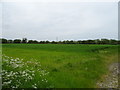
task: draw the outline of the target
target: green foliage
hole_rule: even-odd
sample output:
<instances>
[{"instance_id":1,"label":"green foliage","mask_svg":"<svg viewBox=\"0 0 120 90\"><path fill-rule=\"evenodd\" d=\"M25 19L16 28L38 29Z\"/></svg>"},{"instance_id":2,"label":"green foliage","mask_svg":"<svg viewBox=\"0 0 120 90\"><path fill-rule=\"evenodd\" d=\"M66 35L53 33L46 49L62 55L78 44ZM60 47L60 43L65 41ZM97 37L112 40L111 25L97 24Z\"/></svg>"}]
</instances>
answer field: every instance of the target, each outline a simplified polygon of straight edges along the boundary
<instances>
[{"instance_id":1,"label":"green foliage","mask_svg":"<svg viewBox=\"0 0 120 90\"><path fill-rule=\"evenodd\" d=\"M0 44L2 42L3 43L7 43L7 39L2 38L1 40L0 38Z\"/></svg>"},{"instance_id":2,"label":"green foliage","mask_svg":"<svg viewBox=\"0 0 120 90\"><path fill-rule=\"evenodd\" d=\"M21 40L20 39L16 39L12 42L17 43L21 43Z\"/></svg>"},{"instance_id":3,"label":"green foliage","mask_svg":"<svg viewBox=\"0 0 120 90\"><path fill-rule=\"evenodd\" d=\"M102 39L88 40L81 40L75 41L71 40L57 41L47 41L49 40L45 41L41 41L33 40L28 40L27 42L27 38L23 38L22 40L18 39L13 40L1 39L0 40L3 40L0 42L5 43L24 43L37 44L114 44L115 45L120 44L120 41L119 40L111 39Z\"/></svg>"},{"instance_id":4,"label":"green foliage","mask_svg":"<svg viewBox=\"0 0 120 90\"><path fill-rule=\"evenodd\" d=\"M22 43L27 43L27 38L23 38L22 41Z\"/></svg>"},{"instance_id":5,"label":"green foliage","mask_svg":"<svg viewBox=\"0 0 120 90\"><path fill-rule=\"evenodd\" d=\"M49 72L48 76L46 77L50 84L47 84L47 85L39 83L37 84L42 85L37 87L44 87L46 88L50 85L50 87L61 88L94 88L96 85L97 80L99 80L101 76L107 73L107 68L110 63L113 62L117 61L117 57L118 53L117 52L118 46L116 45L90 45L70 44L4 44L2 45L3 49L3 54L7 55L9 57L18 58L23 59L23 62L27 64L30 67L28 68L29 70L35 65L33 64L29 64L28 62L40 63L40 64L42 67L42 69L47 71L48 72ZM39 67L35 66L34 69L36 73L35 80L32 82L37 82L39 76L38 76L40 72L36 72ZM9 67L3 67L3 69L11 70L11 68ZM29 87L29 85L25 85L22 87ZM23 68L25 69L28 67L23 67L22 68L23 71Z\"/></svg>"}]
</instances>

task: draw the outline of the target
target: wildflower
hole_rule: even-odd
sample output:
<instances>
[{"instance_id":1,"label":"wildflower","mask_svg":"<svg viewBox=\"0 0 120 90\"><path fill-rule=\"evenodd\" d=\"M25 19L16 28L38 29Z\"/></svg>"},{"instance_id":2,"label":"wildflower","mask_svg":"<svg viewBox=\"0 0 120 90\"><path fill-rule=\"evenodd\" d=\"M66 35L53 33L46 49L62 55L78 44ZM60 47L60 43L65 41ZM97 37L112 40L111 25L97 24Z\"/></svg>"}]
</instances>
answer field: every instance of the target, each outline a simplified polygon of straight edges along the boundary
<instances>
[{"instance_id":1,"label":"wildflower","mask_svg":"<svg viewBox=\"0 0 120 90\"><path fill-rule=\"evenodd\" d=\"M45 78L44 77L48 72L45 70L41 69L41 67L40 63L34 62L35 66L36 66L40 69L36 69L35 67L30 67L30 69L27 68L29 68L29 64L28 63L34 64L33 63L32 61L27 61L27 63L25 63L21 60L24 60L19 58L12 59L14 58L10 57L3 55L3 65L2 76L3 82L2 86L5 87L7 85L12 88L16 88L20 87L20 85L24 84L20 81L24 79L25 82L29 82L27 81L32 80L36 77L34 77L37 71L37 73L39 73L41 78ZM48 82L48 80L46 79L42 79L42 82ZM36 84L32 85L33 88L37 88L37 84L35 83ZM15 81L16 79L15 85L11 85L11 83ZM11 70L10 72L8 69L9 67ZM5 67L7 68L4 68Z\"/></svg>"}]
</instances>

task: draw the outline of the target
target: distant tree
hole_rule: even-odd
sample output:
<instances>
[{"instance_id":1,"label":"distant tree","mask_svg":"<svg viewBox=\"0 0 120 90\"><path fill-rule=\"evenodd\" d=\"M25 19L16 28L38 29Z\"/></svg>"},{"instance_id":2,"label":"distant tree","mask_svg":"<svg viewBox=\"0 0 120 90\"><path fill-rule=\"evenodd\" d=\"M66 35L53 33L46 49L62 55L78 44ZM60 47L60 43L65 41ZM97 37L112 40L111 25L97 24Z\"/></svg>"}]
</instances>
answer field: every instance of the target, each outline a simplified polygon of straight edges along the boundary
<instances>
[{"instance_id":1,"label":"distant tree","mask_svg":"<svg viewBox=\"0 0 120 90\"><path fill-rule=\"evenodd\" d=\"M2 43L7 43L8 42L7 39L2 38L1 41L2 39Z\"/></svg>"},{"instance_id":2,"label":"distant tree","mask_svg":"<svg viewBox=\"0 0 120 90\"><path fill-rule=\"evenodd\" d=\"M47 41L44 42L47 44L51 43L47 40Z\"/></svg>"},{"instance_id":3,"label":"distant tree","mask_svg":"<svg viewBox=\"0 0 120 90\"><path fill-rule=\"evenodd\" d=\"M82 44L82 41L80 40L76 41L79 43L77 44Z\"/></svg>"},{"instance_id":4,"label":"distant tree","mask_svg":"<svg viewBox=\"0 0 120 90\"><path fill-rule=\"evenodd\" d=\"M33 40L29 40L28 43L33 43Z\"/></svg>"},{"instance_id":5,"label":"distant tree","mask_svg":"<svg viewBox=\"0 0 120 90\"><path fill-rule=\"evenodd\" d=\"M36 40L29 40L28 43L31 43L33 44L40 43Z\"/></svg>"},{"instance_id":6,"label":"distant tree","mask_svg":"<svg viewBox=\"0 0 120 90\"><path fill-rule=\"evenodd\" d=\"M66 44L70 44L69 40L66 40Z\"/></svg>"},{"instance_id":7,"label":"distant tree","mask_svg":"<svg viewBox=\"0 0 120 90\"><path fill-rule=\"evenodd\" d=\"M68 42L71 44L74 44L74 41L72 40Z\"/></svg>"},{"instance_id":8,"label":"distant tree","mask_svg":"<svg viewBox=\"0 0 120 90\"><path fill-rule=\"evenodd\" d=\"M101 39L101 44L109 44L109 40L107 39Z\"/></svg>"},{"instance_id":9,"label":"distant tree","mask_svg":"<svg viewBox=\"0 0 120 90\"><path fill-rule=\"evenodd\" d=\"M2 39L0 37L0 45L2 43Z\"/></svg>"},{"instance_id":10,"label":"distant tree","mask_svg":"<svg viewBox=\"0 0 120 90\"><path fill-rule=\"evenodd\" d=\"M36 40L34 40L33 43L35 44L40 43Z\"/></svg>"},{"instance_id":11,"label":"distant tree","mask_svg":"<svg viewBox=\"0 0 120 90\"><path fill-rule=\"evenodd\" d=\"M27 38L23 38L22 41L22 43L27 43Z\"/></svg>"},{"instance_id":12,"label":"distant tree","mask_svg":"<svg viewBox=\"0 0 120 90\"><path fill-rule=\"evenodd\" d=\"M47 41L41 41L38 43L43 44L47 43L45 42Z\"/></svg>"},{"instance_id":13,"label":"distant tree","mask_svg":"<svg viewBox=\"0 0 120 90\"><path fill-rule=\"evenodd\" d=\"M62 41L58 41L58 44L62 44L63 42Z\"/></svg>"},{"instance_id":14,"label":"distant tree","mask_svg":"<svg viewBox=\"0 0 120 90\"><path fill-rule=\"evenodd\" d=\"M83 39L82 44L87 44L87 42L88 41L84 40Z\"/></svg>"},{"instance_id":15,"label":"distant tree","mask_svg":"<svg viewBox=\"0 0 120 90\"><path fill-rule=\"evenodd\" d=\"M120 40L118 40L118 44L120 44Z\"/></svg>"},{"instance_id":16,"label":"distant tree","mask_svg":"<svg viewBox=\"0 0 120 90\"><path fill-rule=\"evenodd\" d=\"M119 42L119 41L112 39L110 39L110 44L118 44Z\"/></svg>"},{"instance_id":17,"label":"distant tree","mask_svg":"<svg viewBox=\"0 0 120 90\"><path fill-rule=\"evenodd\" d=\"M95 40L86 40L86 44L95 44Z\"/></svg>"},{"instance_id":18,"label":"distant tree","mask_svg":"<svg viewBox=\"0 0 120 90\"><path fill-rule=\"evenodd\" d=\"M73 45L74 44L79 44L79 42L78 41L74 41Z\"/></svg>"},{"instance_id":19,"label":"distant tree","mask_svg":"<svg viewBox=\"0 0 120 90\"><path fill-rule=\"evenodd\" d=\"M101 40L97 39L94 40L95 44L101 44Z\"/></svg>"},{"instance_id":20,"label":"distant tree","mask_svg":"<svg viewBox=\"0 0 120 90\"><path fill-rule=\"evenodd\" d=\"M38 42L41 44L42 44L42 41Z\"/></svg>"},{"instance_id":21,"label":"distant tree","mask_svg":"<svg viewBox=\"0 0 120 90\"><path fill-rule=\"evenodd\" d=\"M62 43L65 44L66 44L66 43L65 39Z\"/></svg>"},{"instance_id":22,"label":"distant tree","mask_svg":"<svg viewBox=\"0 0 120 90\"><path fill-rule=\"evenodd\" d=\"M49 43L54 44L114 44L115 45L120 44L120 40L110 39L111 40L107 39L102 39L88 40L80 40L76 41L72 40L68 41L70 40L58 41L47 41L49 40L45 41L41 41L39 42L36 40L28 40L28 42L27 42L27 38L23 38L22 40L18 39L13 40L9 40L2 38L0 39L0 43L31 43L36 44L36 43L43 44L51 44Z\"/></svg>"},{"instance_id":23,"label":"distant tree","mask_svg":"<svg viewBox=\"0 0 120 90\"><path fill-rule=\"evenodd\" d=\"M8 43L13 43L13 40L8 40Z\"/></svg>"},{"instance_id":24,"label":"distant tree","mask_svg":"<svg viewBox=\"0 0 120 90\"><path fill-rule=\"evenodd\" d=\"M21 43L21 40L20 39L16 39L12 42L17 43Z\"/></svg>"},{"instance_id":25,"label":"distant tree","mask_svg":"<svg viewBox=\"0 0 120 90\"><path fill-rule=\"evenodd\" d=\"M58 42L53 41L50 43L55 44Z\"/></svg>"}]
</instances>

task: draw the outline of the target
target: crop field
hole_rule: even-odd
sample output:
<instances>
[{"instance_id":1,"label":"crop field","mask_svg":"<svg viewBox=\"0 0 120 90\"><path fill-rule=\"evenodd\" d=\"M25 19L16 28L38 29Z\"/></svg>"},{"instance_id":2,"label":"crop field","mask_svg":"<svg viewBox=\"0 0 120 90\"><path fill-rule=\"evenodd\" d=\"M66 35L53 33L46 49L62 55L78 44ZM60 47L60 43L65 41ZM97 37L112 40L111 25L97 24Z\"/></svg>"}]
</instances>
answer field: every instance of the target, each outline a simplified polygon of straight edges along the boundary
<instances>
[{"instance_id":1,"label":"crop field","mask_svg":"<svg viewBox=\"0 0 120 90\"><path fill-rule=\"evenodd\" d=\"M117 62L118 58L118 46L116 45L90 45L70 44L3 44L2 47L2 76L3 80L2 78L3 85L2 83L3 88L97 88L97 87L96 83L100 80L102 76L108 73L108 69L109 65L115 62Z\"/></svg>"}]
</instances>

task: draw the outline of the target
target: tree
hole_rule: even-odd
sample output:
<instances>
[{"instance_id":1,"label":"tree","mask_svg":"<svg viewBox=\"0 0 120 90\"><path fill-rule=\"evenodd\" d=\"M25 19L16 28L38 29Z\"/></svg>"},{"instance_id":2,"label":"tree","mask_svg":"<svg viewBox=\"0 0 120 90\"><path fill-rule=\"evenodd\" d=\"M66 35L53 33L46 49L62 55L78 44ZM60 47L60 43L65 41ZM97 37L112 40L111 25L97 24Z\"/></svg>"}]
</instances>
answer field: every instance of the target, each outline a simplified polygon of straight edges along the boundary
<instances>
[{"instance_id":1,"label":"tree","mask_svg":"<svg viewBox=\"0 0 120 90\"><path fill-rule=\"evenodd\" d=\"M2 39L0 37L0 43L2 43Z\"/></svg>"},{"instance_id":2,"label":"tree","mask_svg":"<svg viewBox=\"0 0 120 90\"><path fill-rule=\"evenodd\" d=\"M62 43L65 44L66 44L66 43L65 39Z\"/></svg>"},{"instance_id":3,"label":"tree","mask_svg":"<svg viewBox=\"0 0 120 90\"><path fill-rule=\"evenodd\" d=\"M109 40L107 39L101 39L101 44L109 44Z\"/></svg>"},{"instance_id":4,"label":"tree","mask_svg":"<svg viewBox=\"0 0 120 90\"><path fill-rule=\"evenodd\" d=\"M84 40L83 39L82 44L87 44L86 40Z\"/></svg>"},{"instance_id":5,"label":"tree","mask_svg":"<svg viewBox=\"0 0 120 90\"><path fill-rule=\"evenodd\" d=\"M118 40L118 44L120 44L120 40Z\"/></svg>"},{"instance_id":6,"label":"tree","mask_svg":"<svg viewBox=\"0 0 120 90\"><path fill-rule=\"evenodd\" d=\"M33 44L40 43L36 40L29 40L28 43L31 43Z\"/></svg>"},{"instance_id":7,"label":"tree","mask_svg":"<svg viewBox=\"0 0 120 90\"><path fill-rule=\"evenodd\" d=\"M45 44L47 42L43 41L38 42L41 44Z\"/></svg>"},{"instance_id":8,"label":"tree","mask_svg":"<svg viewBox=\"0 0 120 90\"><path fill-rule=\"evenodd\" d=\"M71 44L74 44L74 41L72 40L68 42Z\"/></svg>"},{"instance_id":9,"label":"tree","mask_svg":"<svg viewBox=\"0 0 120 90\"><path fill-rule=\"evenodd\" d=\"M95 44L95 40L86 40L86 44Z\"/></svg>"},{"instance_id":10,"label":"tree","mask_svg":"<svg viewBox=\"0 0 120 90\"><path fill-rule=\"evenodd\" d=\"M54 41L50 42L53 44L56 44L56 42Z\"/></svg>"},{"instance_id":11,"label":"tree","mask_svg":"<svg viewBox=\"0 0 120 90\"><path fill-rule=\"evenodd\" d=\"M119 42L119 41L112 39L110 39L110 44L118 44Z\"/></svg>"},{"instance_id":12,"label":"tree","mask_svg":"<svg viewBox=\"0 0 120 90\"><path fill-rule=\"evenodd\" d=\"M33 43L36 44L39 42L36 40L34 40Z\"/></svg>"},{"instance_id":13,"label":"tree","mask_svg":"<svg viewBox=\"0 0 120 90\"><path fill-rule=\"evenodd\" d=\"M29 40L28 43L33 43L33 40Z\"/></svg>"},{"instance_id":14,"label":"tree","mask_svg":"<svg viewBox=\"0 0 120 90\"><path fill-rule=\"evenodd\" d=\"M2 38L1 41L2 39L2 43L7 43L8 42L7 39Z\"/></svg>"},{"instance_id":15,"label":"tree","mask_svg":"<svg viewBox=\"0 0 120 90\"><path fill-rule=\"evenodd\" d=\"M21 40L20 39L16 39L12 42L17 43L21 43Z\"/></svg>"},{"instance_id":16,"label":"tree","mask_svg":"<svg viewBox=\"0 0 120 90\"><path fill-rule=\"evenodd\" d=\"M63 42L62 41L58 41L58 44L63 44Z\"/></svg>"},{"instance_id":17,"label":"tree","mask_svg":"<svg viewBox=\"0 0 120 90\"><path fill-rule=\"evenodd\" d=\"M8 40L8 43L13 43L13 40Z\"/></svg>"},{"instance_id":18,"label":"tree","mask_svg":"<svg viewBox=\"0 0 120 90\"><path fill-rule=\"evenodd\" d=\"M82 44L82 41L80 40L78 40L78 44Z\"/></svg>"},{"instance_id":19,"label":"tree","mask_svg":"<svg viewBox=\"0 0 120 90\"><path fill-rule=\"evenodd\" d=\"M101 44L101 40L97 39L95 41L96 44Z\"/></svg>"},{"instance_id":20,"label":"tree","mask_svg":"<svg viewBox=\"0 0 120 90\"><path fill-rule=\"evenodd\" d=\"M49 44L50 42L48 40L44 43Z\"/></svg>"},{"instance_id":21,"label":"tree","mask_svg":"<svg viewBox=\"0 0 120 90\"><path fill-rule=\"evenodd\" d=\"M27 38L23 38L22 41L22 43L27 43Z\"/></svg>"}]
</instances>

